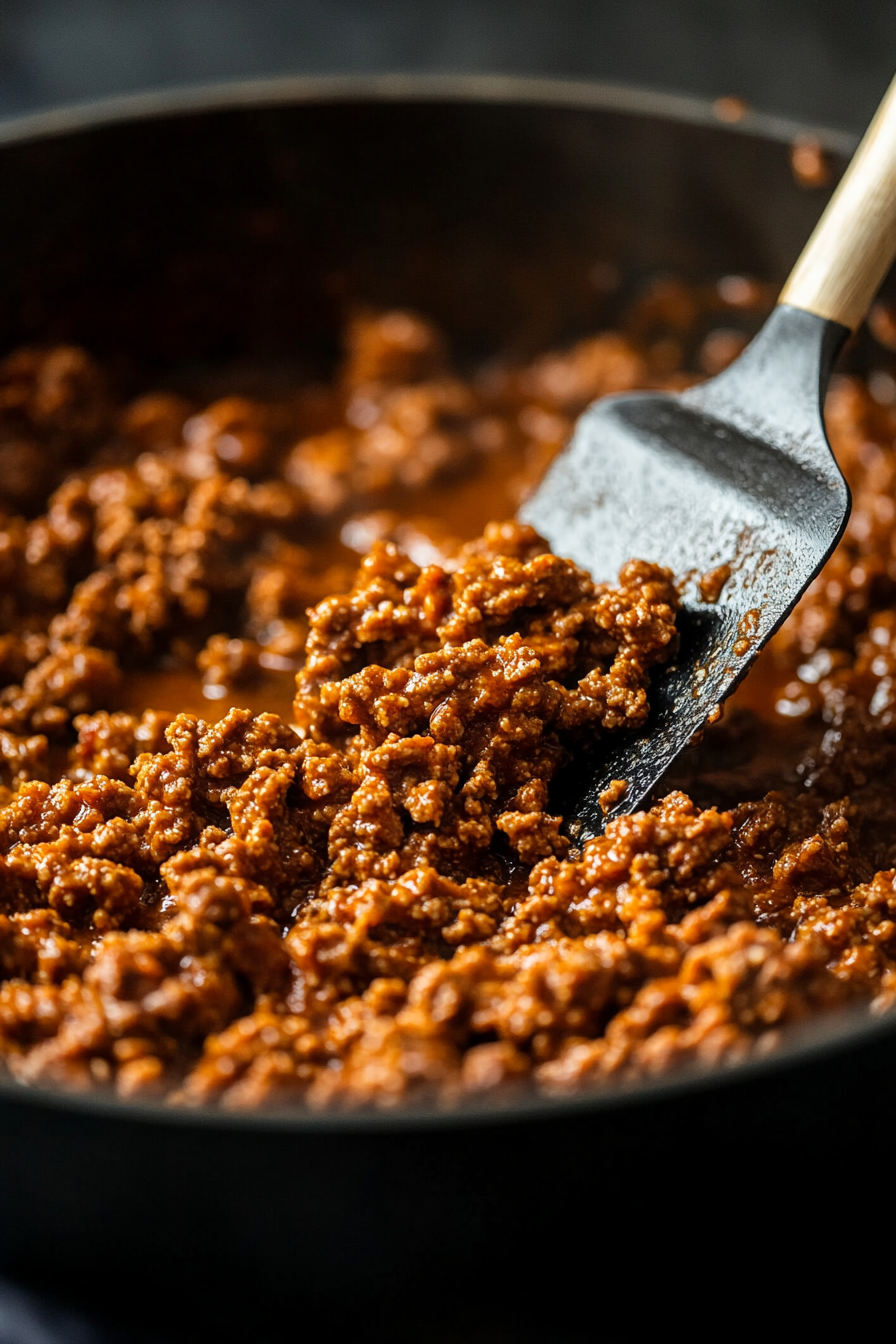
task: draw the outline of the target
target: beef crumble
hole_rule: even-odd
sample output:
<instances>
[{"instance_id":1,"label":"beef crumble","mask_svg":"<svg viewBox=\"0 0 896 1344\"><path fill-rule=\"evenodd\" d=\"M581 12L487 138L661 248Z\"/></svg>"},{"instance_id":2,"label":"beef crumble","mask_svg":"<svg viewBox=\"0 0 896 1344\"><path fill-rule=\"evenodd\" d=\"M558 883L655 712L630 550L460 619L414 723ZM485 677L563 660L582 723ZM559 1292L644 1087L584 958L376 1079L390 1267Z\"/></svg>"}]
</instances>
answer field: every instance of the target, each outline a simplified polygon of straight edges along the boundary
<instances>
[{"instance_id":1,"label":"beef crumble","mask_svg":"<svg viewBox=\"0 0 896 1344\"><path fill-rule=\"evenodd\" d=\"M730 277L700 294L665 281L647 292L625 327L517 367L493 365L465 381L450 370L442 334L413 313L371 314L353 320L339 377L280 401L236 394L209 404L161 392L118 406L100 369L83 350L17 351L0 368L0 1052L0 1071L22 1084L113 1090L188 1105L388 1106L433 1091L445 1100L525 1081L551 1092L693 1064L724 1064L773 1047L788 1025L851 1002L887 1007L896 992L896 720L896 380L839 378L830 395L828 427L857 502L842 544L674 788L656 808L612 821L602 837L570 850L550 788L567 761L599 739L645 722L652 674L675 653L678 594L670 572L633 560L613 584L597 584L524 525L486 521L512 512L593 396L637 386L685 386L689 362L713 371L740 349L737 317L766 301L753 282ZM779 746L762 787L759 712ZM724 596L722 573L705 577L715 601Z\"/></svg>"}]
</instances>

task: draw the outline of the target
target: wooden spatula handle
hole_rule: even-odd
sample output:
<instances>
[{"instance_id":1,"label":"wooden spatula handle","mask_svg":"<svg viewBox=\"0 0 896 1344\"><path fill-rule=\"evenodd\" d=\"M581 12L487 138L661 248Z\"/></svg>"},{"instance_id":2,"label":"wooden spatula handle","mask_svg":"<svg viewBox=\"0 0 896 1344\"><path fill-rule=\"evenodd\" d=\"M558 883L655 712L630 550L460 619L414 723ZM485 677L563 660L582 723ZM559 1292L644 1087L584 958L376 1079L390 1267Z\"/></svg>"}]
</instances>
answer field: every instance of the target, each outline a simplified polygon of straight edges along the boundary
<instances>
[{"instance_id":1,"label":"wooden spatula handle","mask_svg":"<svg viewBox=\"0 0 896 1344\"><path fill-rule=\"evenodd\" d=\"M782 290L779 301L855 329L863 319L896 254L896 78L890 86L843 177Z\"/></svg>"}]
</instances>

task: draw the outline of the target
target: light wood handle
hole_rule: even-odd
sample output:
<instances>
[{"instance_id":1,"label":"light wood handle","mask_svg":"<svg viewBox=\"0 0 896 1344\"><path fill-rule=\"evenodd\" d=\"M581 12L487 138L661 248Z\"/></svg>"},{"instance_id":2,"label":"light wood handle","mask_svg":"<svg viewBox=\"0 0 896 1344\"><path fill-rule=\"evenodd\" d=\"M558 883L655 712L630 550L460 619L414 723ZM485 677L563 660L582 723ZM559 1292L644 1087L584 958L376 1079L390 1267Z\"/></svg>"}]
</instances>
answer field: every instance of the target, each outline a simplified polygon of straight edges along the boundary
<instances>
[{"instance_id":1,"label":"light wood handle","mask_svg":"<svg viewBox=\"0 0 896 1344\"><path fill-rule=\"evenodd\" d=\"M854 156L781 292L779 301L855 329L863 319L896 254L896 82L894 78Z\"/></svg>"}]
</instances>

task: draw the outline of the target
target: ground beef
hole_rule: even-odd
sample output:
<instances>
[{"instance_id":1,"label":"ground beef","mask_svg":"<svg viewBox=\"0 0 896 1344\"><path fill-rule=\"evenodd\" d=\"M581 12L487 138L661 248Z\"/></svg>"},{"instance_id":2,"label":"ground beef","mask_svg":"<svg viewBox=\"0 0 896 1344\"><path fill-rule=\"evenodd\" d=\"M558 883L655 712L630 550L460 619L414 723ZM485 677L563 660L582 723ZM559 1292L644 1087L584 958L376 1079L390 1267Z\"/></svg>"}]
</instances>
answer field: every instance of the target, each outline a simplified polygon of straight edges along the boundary
<instances>
[{"instance_id":1,"label":"ground beef","mask_svg":"<svg viewBox=\"0 0 896 1344\"><path fill-rule=\"evenodd\" d=\"M150 392L118 405L102 368L77 348L17 351L0 366L0 1070L20 1084L96 1088L183 1105L390 1106L435 1094L445 1101L519 1086L559 1093L690 1065L725 1065L773 1047L792 1025L850 1003L888 1007L896 990L896 407L890 353L869 380L840 376L830 394L828 424L856 502L843 543L705 741L685 758L656 807L612 821L602 837L572 848L555 799L567 763L646 721L652 681L676 650L677 585L667 570L634 559L612 584L598 584L522 524L486 522L512 514L593 396L634 387L679 387L733 359L768 297L753 281L728 276L717 286L651 285L619 329L517 365L496 361L464 380L451 367L443 334L415 313L359 313L348 326L346 361L330 383L263 400L240 389L204 407L198 392ZM725 574L704 575L707 601L723 598ZM625 781L613 781L606 806L624 798Z\"/></svg>"}]
</instances>

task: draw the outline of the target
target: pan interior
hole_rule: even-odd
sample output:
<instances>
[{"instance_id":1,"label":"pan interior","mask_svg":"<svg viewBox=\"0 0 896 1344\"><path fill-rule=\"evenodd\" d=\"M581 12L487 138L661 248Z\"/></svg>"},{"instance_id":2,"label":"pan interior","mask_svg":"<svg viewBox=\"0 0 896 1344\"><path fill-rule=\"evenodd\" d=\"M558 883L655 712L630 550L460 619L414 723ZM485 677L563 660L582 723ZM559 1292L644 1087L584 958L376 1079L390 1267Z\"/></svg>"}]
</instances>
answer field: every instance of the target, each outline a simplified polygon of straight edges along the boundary
<instances>
[{"instance_id":1,"label":"pan interior","mask_svg":"<svg viewBox=\"0 0 896 1344\"><path fill-rule=\"evenodd\" d=\"M826 197L794 185L787 145L773 137L714 126L711 115L676 119L627 91L532 101L505 89L501 100L434 91L421 84L402 98L348 90L256 105L160 109L156 116L93 124L10 143L2 149L5 188L0 205L0 318L3 349L31 343L76 342L148 380L241 360L311 375L333 368L345 301L413 308L429 315L446 330L461 364L501 349L522 357L612 324L633 290L646 278L665 273L696 280L735 272L782 283ZM712 1074L626 1089L629 1102L670 1086L704 1087ZM840 1042L878 1030L862 1015L829 1035ZM782 1052L777 1065L823 1047L824 1030ZM547 1108L615 1104L619 1097L596 1095L544 1104ZM264 1117L245 1116L239 1125L264 1124ZM140 1110L171 1116L162 1106ZM284 1123L313 1123L297 1115Z\"/></svg>"}]
</instances>

